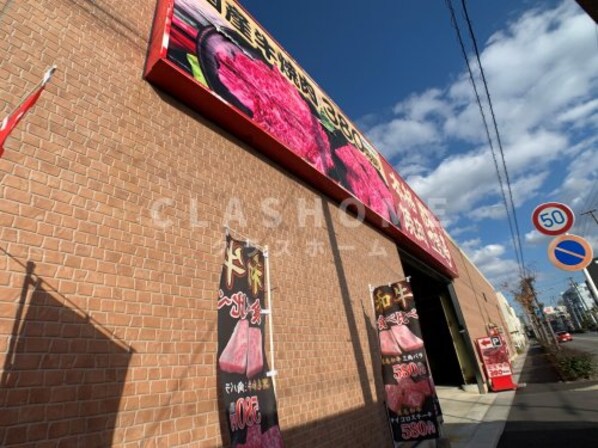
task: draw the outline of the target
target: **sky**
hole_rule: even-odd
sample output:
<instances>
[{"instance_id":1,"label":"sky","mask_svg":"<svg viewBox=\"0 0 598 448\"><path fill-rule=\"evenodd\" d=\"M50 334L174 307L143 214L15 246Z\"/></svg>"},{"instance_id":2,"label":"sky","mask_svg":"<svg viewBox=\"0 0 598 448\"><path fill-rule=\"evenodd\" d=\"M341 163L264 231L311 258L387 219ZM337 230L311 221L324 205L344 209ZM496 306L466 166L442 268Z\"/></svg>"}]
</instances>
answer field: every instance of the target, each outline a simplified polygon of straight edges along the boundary
<instances>
[{"instance_id":1,"label":"sky","mask_svg":"<svg viewBox=\"0 0 598 448\"><path fill-rule=\"evenodd\" d=\"M497 289L517 281L517 262L493 160L461 50L444 0L410 0L370 2L340 0L288 2L265 0L239 0L242 5L255 17L374 143L376 147L435 212L449 232ZM568 204L576 214L576 223L571 232L586 237L598 255L598 224L582 212L598 207L598 28L574 0L506 0L497 2L471 1L467 2L492 100L511 182L525 263L537 276L537 288L541 301L551 305L567 287L568 277L583 282L583 274L560 271L548 262L547 249L550 239L534 230L530 219L533 209L542 202L555 201ZM466 48L477 80L479 76L459 1L453 4L464 34Z\"/></svg>"}]
</instances>

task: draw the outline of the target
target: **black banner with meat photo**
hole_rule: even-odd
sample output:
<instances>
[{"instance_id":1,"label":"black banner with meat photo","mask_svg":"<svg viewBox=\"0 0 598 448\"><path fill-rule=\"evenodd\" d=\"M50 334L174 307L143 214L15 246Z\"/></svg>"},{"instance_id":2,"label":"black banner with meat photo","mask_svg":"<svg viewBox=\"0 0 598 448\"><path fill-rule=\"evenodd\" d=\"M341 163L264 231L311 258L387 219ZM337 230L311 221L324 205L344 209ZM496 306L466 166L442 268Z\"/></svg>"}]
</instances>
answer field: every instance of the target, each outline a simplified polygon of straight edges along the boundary
<instances>
[{"instance_id":1,"label":"black banner with meat photo","mask_svg":"<svg viewBox=\"0 0 598 448\"><path fill-rule=\"evenodd\" d=\"M408 281L402 281L397 283L376 287L373 291L373 295L382 361L382 367L386 404L395 444L438 438L440 430L440 410L433 382L429 369L413 294Z\"/></svg>"},{"instance_id":2,"label":"black banner with meat photo","mask_svg":"<svg viewBox=\"0 0 598 448\"><path fill-rule=\"evenodd\" d=\"M224 262L222 271L218 296L218 346L217 365L220 393L222 397L228 426L230 431L231 444L232 448L280 448L284 447L279 427L275 396L272 379L267 375L268 367L265 355L265 316L262 312L265 296L265 260L263 251L227 236Z\"/></svg>"}]
</instances>

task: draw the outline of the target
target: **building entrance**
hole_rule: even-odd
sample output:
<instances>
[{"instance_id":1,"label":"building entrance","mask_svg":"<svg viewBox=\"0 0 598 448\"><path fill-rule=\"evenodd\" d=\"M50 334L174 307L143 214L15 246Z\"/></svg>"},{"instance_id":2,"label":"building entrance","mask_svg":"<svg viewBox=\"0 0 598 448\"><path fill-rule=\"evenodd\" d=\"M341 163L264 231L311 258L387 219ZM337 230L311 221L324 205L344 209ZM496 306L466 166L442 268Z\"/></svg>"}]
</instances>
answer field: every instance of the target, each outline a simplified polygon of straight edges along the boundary
<instances>
[{"instance_id":1,"label":"building entrance","mask_svg":"<svg viewBox=\"0 0 598 448\"><path fill-rule=\"evenodd\" d=\"M457 350L461 337L458 333L457 326L451 330L450 323L456 324L450 318L455 315L446 284L440 279L434 277L421 270L416 264L409 261L402 256L403 266L405 275L410 277L410 281L413 292L421 326L422 334L434 381L437 385L454 386L460 386L468 383L464 370L461 365ZM461 353L461 358L467 355Z\"/></svg>"}]
</instances>

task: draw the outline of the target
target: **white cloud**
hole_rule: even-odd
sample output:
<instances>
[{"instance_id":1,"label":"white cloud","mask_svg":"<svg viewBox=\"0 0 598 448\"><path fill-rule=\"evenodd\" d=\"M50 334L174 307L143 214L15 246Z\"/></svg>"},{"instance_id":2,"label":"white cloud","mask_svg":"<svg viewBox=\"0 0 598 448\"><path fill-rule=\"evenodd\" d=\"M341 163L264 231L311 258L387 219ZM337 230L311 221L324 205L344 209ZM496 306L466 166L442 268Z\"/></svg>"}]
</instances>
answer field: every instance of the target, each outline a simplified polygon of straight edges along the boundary
<instances>
[{"instance_id":1,"label":"white cloud","mask_svg":"<svg viewBox=\"0 0 598 448\"><path fill-rule=\"evenodd\" d=\"M446 198L446 210L450 213L457 213L469 210L480 200L488 194L494 192L496 184L492 166L487 163L488 156L481 151L452 156L446 159L434 170L426 176L411 176L406 180L416 192L425 199L434 196L442 196Z\"/></svg>"},{"instance_id":2,"label":"white cloud","mask_svg":"<svg viewBox=\"0 0 598 448\"><path fill-rule=\"evenodd\" d=\"M466 241L462 246L468 256L472 261L484 274L496 290L504 283L515 284L518 273L518 265L513 259L504 258L506 251L505 246L498 244L491 244L483 246L476 244L479 240Z\"/></svg>"},{"instance_id":3,"label":"white cloud","mask_svg":"<svg viewBox=\"0 0 598 448\"><path fill-rule=\"evenodd\" d=\"M449 102L441 98L442 92L438 89L430 89L420 94L412 94L404 101L397 103L393 109L393 112L398 115L402 114L414 120L423 120L431 116L436 116L449 117L452 113L452 108Z\"/></svg>"},{"instance_id":4,"label":"white cloud","mask_svg":"<svg viewBox=\"0 0 598 448\"><path fill-rule=\"evenodd\" d=\"M592 193L592 189L598 181L598 148L594 147L585 150L576 156L567 168L567 175L562 183L551 195L558 198L569 205L574 209L581 209L588 201L588 196ZM583 213L586 210L578 210Z\"/></svg>"},{"instance_id":5,"label":"white cloud","mask_svg":"<svg viewBox=\"0 0 598 448\"><path fill-rule=\"evenodd\" d=\"M416 163L410 163L402 164L400 168L397 169L398 173L404 178L412 176L425 175L430 169L423 164L415 162Z\"/></svg>"},{"instance_id":6,"label":"white cloud","mask_svg":"<svg viewBox=\"0 0 598 448\"><path fill-rule=\"evenodd\" d=\"M489 150L485 148L481 150L475 150L462 154L457 154L446 159L435 169L425 175L410 176L406 180L422 198L445 196L447 203L447 212L457 214L468 212L481 207L480 202L492 197L498 198L500 193L495 167ZM547 132L541 132L534 135L524 135L520 141L515 142L505 149L507 162L509 163L514 198L517 205L534 196L548 174L547 172L533 174L529 172L542 168L550 162L560 156L567 146L567 141L559 135ZM499 218L498 214L494 213L490 217ZM499 168L502 168L502 162L498 159ZM505 180L504 172L500 176Z\"/></svg>"},{"instance_id":7,"label":"white cloud","mask_svg":"<svg viewBox=\"0 0 598 448\"><path fill-rule=\"evenodd\" d=\"M539 173L522 176L512 185L513 200L516 207L537 196L540 189L548 177L550 173L549 171L544 171Z\"/></svg>"},{"instance_id":8,"label":"white cloud","mask_svg":"<svg viewBox=\"0 0 598 448\"><path fill-rule=\"evenodd\" d=\"M470 253L472 251L481 244L481 239L479 238L474 238L460 243L459 245L466 253Z\"/></svg>"},{"instance_id":9,"label":"white cloud","mask_svg":"<svg viewBox=\"0 0 598 448\"><path fill-rule=\"evenodd\" d=\"M453 239L458 236L471 232L477 232L479 229L477 225L468 225L466 226L454 227L449 229L448 232L453 238Z\"/></svg>"},{"instance_id":10,"label":"white cloud","mask_svg":"<svg viewBox=\"0 0 598 448\"><path fill-rule=\"evenodd\" d=\"M543 199L569 203L576 211L588 203L593 187L598 181L598 77L598 55L594 22L573 2L565 0L555 7L529 10L493 35L482 47L481 57L493 102L512 188L515 207L520 208L541 195ZM481 238L465 241L461 246L495 286L506 280L512 282L518 273L518 267L510 250L510 241L502 243L508 227L494 162L468 75L465 69L447 85L427 89L411 95L394 106L392 116L386 120L368 116L369 134L390 159L397 160L397 169L424 200L443 198L442 222L453 228L452 235L465 234L474 225ZM525 243L530 247L545 239L535 231L525 234ZM499 157L500 176L506 177ZM598 232L589 239L598 244ZM498 233L497 219L504 224ZM483 102L484 111L489 112L488 104ZM499 244L487 238L500 238ZM481 76L473 66L476 79ZM519 214L519 226L524 222Z\"/></svg>"},{"instance_id":11,"label":"white cloud","mask_svg":"<svg viewBox=\"0 0 598 448\"><path fill-rule=\"evenodd\" d=\"M405 154L415 147L423 145L437 144L440 140L440 136L436 127L433 123L400 118L396 118L388 122L372 127L367 134L377 147L383 151L389 159L398 154Z\"/></svg>"},{"instance_id":12,"label":"white cloud","mask_svg":"<svg viewBox=\"0 0 598 448\"><path fill-rule=\"evenodd\" d=\"M549 239L549 237L540 233L537 230L533 230L525 234L525 242L530 245L537 245L547 243Z\"/></svg>"},{"instance_id":13,"label":"white cloud","mask_svg":"<svg viewBox=\"0 0 598 448\"><path fill-rule=\"evenodd\" d=\"M598 99L595 99L575 106L564 112L558 115L558 122L576 122L580 120L586 119L592 115L596 111L598 111Z\"/></svg>"},{"instance_id":14,"label":"white cloud","mask_svg":"<svg viewBox=\"0 0 598 448\"><path fill-rule=\"evenodd\" d=\"M548 170L537 174L521 177L512 185L513 201L516 206L537 196L538 191L543 184L549 173ZM503 201L489 205L481 206L472 210L466 215L474 220L489 219L507 219L506 209ZM508 198L509 194L506 184L504 190Z\"/></svg>"},{"instance_id":15,"label":"white cloud","mask_svg":"<svg viewBox=\"0 0 598 448\"><path fill-rule=\"evenodd\" d=\"M468 213L468 216L475 220L488 219L502 219L507 216L505 207L503 203L498 203L491 205L487 206L483 206L475 209L472 212Z\"/></svg>"},{"instance_id":16,"label":"white cloud","mask_svg":"<svg viewBox=\"0 0 598 448\"><path fill-rule=\"evenodd\" d=\"M594 234L586 235L585 238L592 247L594 254L598 254L598 233L592 233Z\"/></svg>"},{"instance_id":17,"label":"white cloud","mask_svg":"<svg viewBox=\"0 0 598 448\"><path fill-rule=\"evenodd\" d=\"M576 143L569 131L571 127L589 123L598 108L598 54L593 21L573 3L565 1L555 8L543 11L536 9L529 11L490 38L483 49L481 56L493 101L513 190L515 205L520 206L537 195L559 159L559 178L563 177L562 169L569 164ZM389 157L402 157L396 167L419 195L425 199L442 196L446 199L446 220L453 222L464 216L476 219L505 219L506 215L499 206L501 199L494 162L486 141L486 136L467 73L463 72L455 81L444 89L432 88L413 94L395 105L393 117L370 128L369 135ZM570 196L576 196L592 179L587 173L581 177L573 164L562 188ZM437 160L446 147L451 148L451 155L443 160ZM502 159L497 159L502 178L506 177L502 169Z\"/></svg>"}]
</instances>

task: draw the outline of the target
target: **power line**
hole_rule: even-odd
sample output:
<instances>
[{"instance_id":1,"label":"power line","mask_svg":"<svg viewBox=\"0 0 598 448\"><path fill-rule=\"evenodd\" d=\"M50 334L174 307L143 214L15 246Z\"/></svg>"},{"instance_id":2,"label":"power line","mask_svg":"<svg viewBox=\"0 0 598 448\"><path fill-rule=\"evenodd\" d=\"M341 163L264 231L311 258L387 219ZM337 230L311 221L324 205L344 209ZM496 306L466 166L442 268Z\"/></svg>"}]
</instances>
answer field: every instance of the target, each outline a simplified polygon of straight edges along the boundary
<instances>
[{"instance_id":1,"label":"power line","mask_svg":"<svg viewBox=\"0 0 598 448\"><path fill-rule=\"evenodd\" d=\"M581 222L584 224L579 224L579 231L581 236L585 236L591 227L591 221L589 216L585 217L585 215L590 215L581 211L586 211L590 209L590 207L595 207L596 203L595 199L598 198L598 189L594 195L594 191L598 185L598 183L594 184L594 185L582 207L578 211L580 216L585 219Z\"/></svg>"},{"instance_id":2,"label":"power line","mask_svg":"<svg viewBox=\"0 0 598 448\"><path fill-rule=\"evenodd\" d=\"M595 214L598 210L597 209L594 209L581 213L581 215L589 215L592 217L596 224L598 224L598 219Z\"/></svg>"},{"instance_id":3,"label":"power line","mask_svg":"<svg viewBox=\"0 0 598 448\"><path fill-rule=\"evenodd\" d=\"M460 48L468 70L470 82L473 88L475 94L476 100L482 119L486 135L493 159L500 188L501 194L506 212L516 258L520 274L524 275L524 267L522 258L515 239L515 233L512 222L511 213L507 201L504 185L494 147L485 113L481 101L480 97L471 68L460 30L452 3L452 0L444 0L449 10L452 24L457 36Z\"/></svg>"},{"instance_id":4,"label":"power line","mask_svg":"<svg viewBox=\"0 0 598 448\"><path fill-rule=\"evenodd\" d=\"M586 201L583 206L583 208L579 211L586 211L598 205L598 181L593 186L593 187L588 196ZM590 222L588 218L584 227L584 235L588 231L590 227ZM585 213L581 213L582 217Z\"/></svg>"},{"instance_id":5,"label":"power line","mask_svg":"<svg viewBox=\"0 0 598 448\"><path fill-rule=\"evenodd\" d=\"M479 49L477 44L477 40L473 29L473 25L467 9L466 0L461 0L462 7L469 32L474 48L475 53L485 91L487 98L499 150L501 157L504 172L510 201L513 219L516 234L517 246L521 260L522 267L525 274L525 265L521 242L521 235L514 203L511 183L507 167L501 138L488 85L484 70L481 61Z\"/></svg>"}]
</instances>

